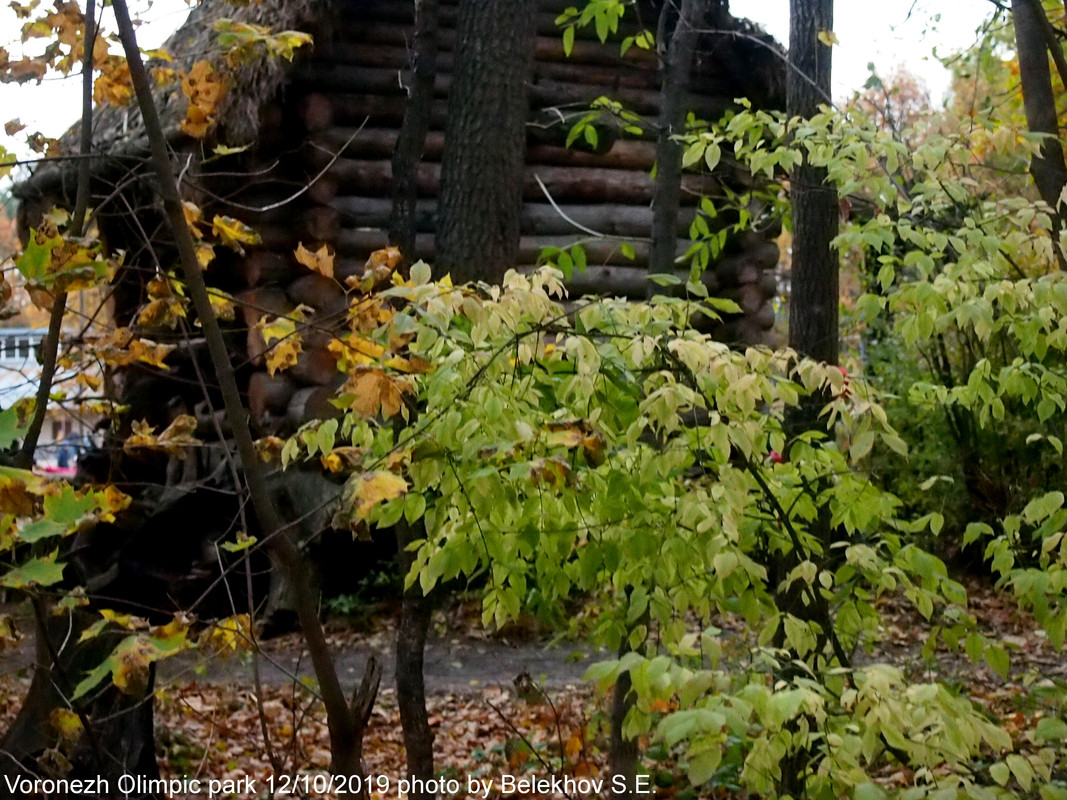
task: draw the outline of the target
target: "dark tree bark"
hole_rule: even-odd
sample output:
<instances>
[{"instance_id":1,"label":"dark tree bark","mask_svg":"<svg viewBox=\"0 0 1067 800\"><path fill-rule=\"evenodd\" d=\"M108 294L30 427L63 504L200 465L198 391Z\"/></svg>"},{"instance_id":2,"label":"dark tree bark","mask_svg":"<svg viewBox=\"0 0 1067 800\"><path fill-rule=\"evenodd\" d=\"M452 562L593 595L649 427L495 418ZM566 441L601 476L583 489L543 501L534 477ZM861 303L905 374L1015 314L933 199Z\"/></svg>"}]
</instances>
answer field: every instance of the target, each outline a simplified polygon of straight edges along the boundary
<instances>
[{"instance_id":1,"label":"dark tree bark","mask_svg":"<svg viewBox=\"0 0 1067 800\"><path fill-rule=\"evenodd\" d=\"M793 223L792 270L789 321L789 344L801 355L833 365L838 361L838 315L839 293L838 258L830 243L838 231L838 199L836 189L827 182L827 170L811 166L806 159L794 168L789 178ZM820 41L819 33L833 31L833 0L790 0L790 43L787 82L787 111L790 118L814 116L819 106L830 102L831 72L831 48ZM819 623L828 638L834 641L831 618L819 594L806 604L799 580L776 592L775 602L780 611ZM807 746L791 750L781 762L780 792L795 797L804 797L811 753ZM820 429L819 411L829 398L816 392L787 414L785 424L790 435ZM799 540L795 540L793 549L774 558L767 566L772 587L777 585L804 556ZM823 505L808 531L822 543L828 553L833 536L829 508ZM783 664L781 677L792 678L792 664Z\"/></svg>"},{"instance_id":2,"label":"dark tree bark","mask_svg":"<svg viewBox=\"0 0 1067 800\"><path fill-rule=\"evenodd\" d=\"M622 776L625 780L625 789L621 792L613 792L612 796L621 800L635 800L640 796L636 791L636 777L638 773L640 758L638 740L625 738L622 732L623 723L634 702L631 677L628 672L619 677L614 687L610 715L609 769L611 776ZM626 653L622 650L620 656Z\"/></svg>"},{"instance_id":3,"label":"dark tree bark","mask_svg":"<svg viewBox=\"0 0 1067 800\"><path fill-rule=\"evenodd\" d=\"M397 633L395 676L398 705L403 731L408 777L429 781L434 775L433 741L434 735L428 721L424 676L424 651L432 610L431 598L424 594L418 581L403 593L402 614ZM421 537L404 519L396 525L399 566L402 578L409 573L413 564L413 554L407 550L409 544ZM412 800L433 800L434 792L414 791L408 793Z\"/></svg>"},{"instance_id":4,"label":"dark tree bark","mask_svg":"<svg viewBox=\"0 0 1067 800\"><path fill-rule=\"evenodd\" d=\"M398 247L408 263L415 260L417 182L418 166L422 159L429 126L438 51L436 33L438 10L438 0L416 0L412 79L404 119L398 137L392 163L393 189L393 204L389 227L389 240Z\"/></svg>"},{"instance_id":5,"label":"dark tree bark","mask_svg":"<svg viewBox=\"0 0 1067 800\"><path fill-rule=\"evenodd\" d=\"M506 269L515 265L519 242L527 109L527 84L534 42L533 27L535 0L460 0L454 77L449 96L443 160L437 238L439 272L450 272L457 282L469 280L497 280Z\"/></svg>"},{"instance_id":6,"label":"dark tree bark","mask_svg":"<svg viewBox=\"0 0 1067 800\"><path fill-rule=\"evenodd\" d=\"M790 192L793 220L792 271L789 319L789 344L802 355L831 364L838 361L838 257L829 244L838 231L838 200L835 188L828 184L826 170L812 166L805 161L795 167L790 176ZM787 83L787 110L790 117L810 117L816 113L819 104L830 102L831 48L818 40L819 32L833 30L833 0L791 0L789 67Z\"/></svg>"},{"instance_id":7,"label":"dark tree bark","mask_svg":"<svg viewBox=\"0 0 1067 800\"><path fill-rule=\"evenodd\" d=\"M1054 210L1057 230L1062 228L1063 218L1057 209L1061 193L1067 181L1067 167L1059 134L1059 127L1048 58L1049 42L1046 33L1048 22L1039 0L1013 0L1012 5L1021 84L1027 122L1030 132L1048 134L1042 142L1040 156L1032 158L1031 172L1041 198ZM1060 253L1060 263L1063 267L1063 257Z\"/></svg>"},{"instance_id":8,"label":"dark tree bark","mask_svg":"<svg viewBox=\"0 0 1067 800\"><path fill-rule=\"evenodd\" d=\"M674 138L683 132L687 109L683 103L692 67L699 29L712 0L683 0L680 11L671 3L665 4L660 13L659 25L662 86L656 157L657 167L653 216L650 270L659 273L670 272L674 267L677 245L677 224L680 203L683 145Z\"/></svg>"}]
</instances>

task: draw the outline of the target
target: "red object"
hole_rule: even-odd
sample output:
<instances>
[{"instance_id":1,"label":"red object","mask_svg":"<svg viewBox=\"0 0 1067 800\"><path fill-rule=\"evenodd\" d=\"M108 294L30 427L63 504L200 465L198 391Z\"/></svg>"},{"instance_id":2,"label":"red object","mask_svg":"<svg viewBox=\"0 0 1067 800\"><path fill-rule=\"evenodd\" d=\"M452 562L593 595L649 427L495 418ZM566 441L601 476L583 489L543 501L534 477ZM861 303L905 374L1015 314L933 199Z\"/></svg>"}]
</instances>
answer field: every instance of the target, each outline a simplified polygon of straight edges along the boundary
<instances>
[{"instance_id":1,"label":"red object","mask_svg":"<svg viewBox=\"0 0 1067 800\"><path fill-rule=\"evenodd\" d=\"M768 455L769 460L773 463L783 463L783 459L780 453L776 450L771 450Z\"/></svg>"},{"instance_id":2,"label":"red object","mask_svg":"<svg viewBox=\"0 0 1067 800\"><path fill-rule=\"evenodd\" d=\"M40 469L44 473L48 475L54 475L64 477L74 477L77 472L75 468L70 468L46 466Z\"/></svg>"}]
</instances>

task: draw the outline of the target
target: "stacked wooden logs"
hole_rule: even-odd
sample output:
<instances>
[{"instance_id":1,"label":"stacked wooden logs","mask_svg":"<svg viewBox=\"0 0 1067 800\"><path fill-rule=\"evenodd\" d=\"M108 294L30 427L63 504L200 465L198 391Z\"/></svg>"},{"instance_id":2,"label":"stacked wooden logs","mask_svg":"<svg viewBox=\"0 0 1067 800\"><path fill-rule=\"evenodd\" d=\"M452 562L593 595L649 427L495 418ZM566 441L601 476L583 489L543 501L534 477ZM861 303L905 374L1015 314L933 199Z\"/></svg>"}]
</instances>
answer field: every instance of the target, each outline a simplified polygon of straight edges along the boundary
<instances>
[{"instance_id":1,"label":"stacked wooden logs","mask_svg":"<svg viewBox=\"0 0 1067 800\"><path fill-rule=\"evenodd\" d=\"M274 164L271 180L306 189L296 200L244 217L261 235L264 243L242 259L239 270L245 291L240 295L251 363L262 368L264 344L254 325L263 314L283 313L302 303L316 310L298 365L282 377L256 371L249 384L249 406L256 421L266 428L295 425L311 417L334 412L326 401L339 379L325 333L344 313L340 286L307 273L291 255L300 242L311 248L326 244L336 253L338 274L354 274L372 252L386 246L392 191L392 154L405 109L413 9L411 0L384 0L363 6L357 19L340 15L317 36L315 54L295 69L282 99L263 110L264 121L298 120L307 143L299 148L280 135L269 148L260 142L261 162ZM518 268L533 269L548 248L566 248L582 242L589 268L569 279L572 296L590 293L642 298L649 293L647 273L654 190L651 174L655 160L654 121L660 105L657 55L633 46L623 57L617 40L601 44L592 30L579 30L570 56L565 55L556 17L563 7L560 0L542 0L530 86L530 118ZM744 313L716 328L716 336L739 343L767 343L773 327L778 249L770 235L751 233L732 236L720 257L702 277L710 292L736 301ZM442 0L438 30L439 58L431 125L418 178L416 256L433 264L436 208L454 46L456 10L454 0ZM592 151L563 146L572 122L599 96L609 97L642 116L643 137L613 139L610 117L597 131L608 138ZM700 118L715 119L747 91L726 62L701 57L686 103ZM724 187L742 191L751 179L722 166L715 174L686 174L677 249L680 256L690 247L688 232L703 196L722 196ZM247 182L236 196L251 205L268 206L275 197L265 183ZM639 31L634 27L619 32L619 38ZM689 268L679 263L678 275L686 277ZM712 229L730 219L708 220Z\"/></svg>"}]
</instances>

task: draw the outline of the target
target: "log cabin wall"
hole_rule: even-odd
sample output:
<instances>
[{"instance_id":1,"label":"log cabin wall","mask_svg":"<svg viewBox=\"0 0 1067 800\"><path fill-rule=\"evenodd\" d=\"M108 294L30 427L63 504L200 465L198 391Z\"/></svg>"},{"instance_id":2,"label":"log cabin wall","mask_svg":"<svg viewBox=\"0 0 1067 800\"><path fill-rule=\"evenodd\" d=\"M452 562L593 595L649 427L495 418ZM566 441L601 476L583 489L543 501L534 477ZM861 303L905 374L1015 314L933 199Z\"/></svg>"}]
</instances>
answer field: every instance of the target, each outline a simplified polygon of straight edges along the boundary
<instances>
[{"instance_id":1,"label":"log cabin wall","mask_svg":"<svg viewBox=\"0 0 1067 800\"><path fill-rule=\"evenodd\" d=\"M403 118L412 54L413 4L410 0L350 1L337 3L334 13L313 26L315 50L291 71L280 98L263 107L256 156L249 172L267 177L215 188L245 205L262 207L305 185L309 189L294 201L261 214L234 211L259 231L264 241L237 264L243 284L250 361L260 369L249 378L249 403L253 418L268 430L333 412L327 401L338 379L324 336L312 332L299 363L287 375L270 377L262 367L263 344L251 325L265 312L281 313L301 303L317 308L316 324L326 329L344 314L344 298L339 286L298 266L291 253L301 241L307 246L329 245L337 254L336 272L341 279L362 270L369 253L386 246L392 193L391 158ZM530 104L519 269L534 269L546 249L583 244L590 268L570 279L571 294L598 293L644 298L652 219L653 182L650 176L655 161L654 121L658 113L660 77L656 53L634 47L621 57L619 40L640 30L633 24L604 45L589 31L579 31L570 57L565 54L556 18L565 5L558 0L542 0L529 91ZM713 293L738 301L744 313L713 331L722 340L748 344L772 342L778 254L774 230L734 236L703 279ZM774 59L737 45L736 39L704 37L685 104L701 119L716 119L741 96L752 96L757 105L778 101ZM424 157L418 171L416 256L434 263L434 225L457 11L455 1L441 0L438 34L438 69ZM563 146L573 120L601 95L617 100L643 118L646 136L612 140L611 118L600 129L600 153ZM686 175L677 249L680 256L689 246L688 230L701 196L720 194L724 183L742 192L750 179L723 166L714 176ZM612 238L599 239L579 230L574 223ZM771 61L757 70L744 58ZM623 241L633 246L633 258L624 253Z\"/></svg>"},{"instance_id":2,"label":"log cabin wall","mask_svg":"<svg viewBox=\"0 0 1067 800\"><path fill-rule=\"evenodd\" d=\"M271 1L235 12L227 3L203 3L166 46L203 54L213 16L252 14L307 30L315 36L314 50L286 68L280 90L263 76L277 65L242 74L232 93L241 112L222 112L218 138L240 145L250 113L259 117L254 147L239 155L201 161L205 148L175 133L185 107L179 96L162 100L176 149L188 152L185 190L206 212L238 216L258 230L264 242L239 257L222 250L207 274L209 281L241 300L239 323L228 331L253 418L262 433L284 432L308 419L336 412L328 401L340 379L325 345L345 314L345 298L339 285L299 267L292 254L300 241L311 248L327 243L336 253L338 278L361 272L370 253L385 246L392 191L391 158L405 110L414 0L338 0L308 3L299 13ZM620 56L620 40L641 30L634 21L603 45L590 28L578 31L571 54L566 56L556 19L568 0L540 0L534 58L529 79L529 115L519 269L534 269L546 248L583 244L589 267L569 280L572 295L593 293L644 298L654 195L655 120L659 110L660 75L657 54L634 47ZM136 141L136 111L103 108L100 128L111 132L95 145L106 153L94 192L111 200L99 220L110 245L126 250L128 269L116 293L115 321L130 325L157 264L165 268L173 261L161 217L155 216L150 176L130 181L144 152ZM744 95L758 107L779 107L784 93L784 70L772 39L740 22L716 20L719 31L701 37L686 104L700 119L716 119ZM744 313L713 331L724 342L771 343L778 253L775 228L734 236L703 278L712 293L738 301ZM416 255L434 263L434 222L456 30L457 0L440 0L438 70L423 163L419 166ZM298 364L284 375L268 376L263 363L264 344L253 325L262 315L283 313L302 303L317 309ZM647 134L639 138L616 137L611 116L601 118L597 152L563 146L573 120L602 95L639 114ZM684 254L700 195L720 195L724 186L743 192L751 179L723 165L712 175L685 175L677 251ZM72 191L73 169L42 169L23 192L22 224ZM639 1L647 26L654 27L658 0ZM113 188L120 179L129 187L127 201L115 204ZM178 342L181 334L161 328L145 335ZM113 155L117 147L128 151L128 164ZM611 238L596 238L576 228L576 224ZM633 258L624 253L623 241L633 246Z\"/></svg>"}]
</instances>

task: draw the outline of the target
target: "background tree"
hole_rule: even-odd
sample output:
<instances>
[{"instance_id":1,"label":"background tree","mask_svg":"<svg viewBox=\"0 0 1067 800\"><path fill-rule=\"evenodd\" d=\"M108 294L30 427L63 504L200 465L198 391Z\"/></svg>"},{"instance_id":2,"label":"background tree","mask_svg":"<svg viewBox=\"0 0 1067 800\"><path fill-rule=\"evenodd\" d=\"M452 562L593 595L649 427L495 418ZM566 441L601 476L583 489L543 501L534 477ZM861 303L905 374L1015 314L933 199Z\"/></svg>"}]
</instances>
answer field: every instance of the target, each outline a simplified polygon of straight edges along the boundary
<instances>
[{"instance_id":1,"label":"background tree","mask_svg":"<svg viewBox=\"0 0 1067 800\"><path fill-rule=\"evenodd\" d=\"M1049 62L1050 54L1060 71L1060 80L1067 85L1067 63L1064 58L1063 47L1047 18L1041 0L1013 0L1012 7L1020 81L1027 122L1031 133L1044 134L1040 154L1031 160L1031 172L1040 195L1053 211L1056 228L1061 231L1063 222L1059 209L1061 194L1067 182L1067 165L1064 160L1055 96L1053 92ZM1067 261L1061 253L1060 258L1061 267L1067 266Z\"/></svg>"},{"instance_id":2,"label":"background tree","mask_svg":"<svg viewBox=\"0 0 1067 800\"><path fill-rule=\"evenodd\" d=\"M799 354L831 364L837 364L839 331L838 316L838 258L830 244L837 232L839 210L836 190L828 183L826 170L813 165L806 157L792 169L789 176L792 217L792 264L789 309L789 343ZM833 0L791 0L789 63L787 79L787 114L791 117L809 118L817 114L819 104L831 104L831 39L833 24Z\"/></svg>"},{"instance_id":3,"label":"background tree","mask_svg":"<svg viewBox=\"0 0 1067 800\"><path fill-rule=\"evenodd\" d=\"M528 111L526 86L533 47L535 0L461 0L455 52L455 73L449 95L437 227L437 268L453 275L456 280L495 280L516 263L519 241L527 115Z\"/></svg>"}]
</instances>

